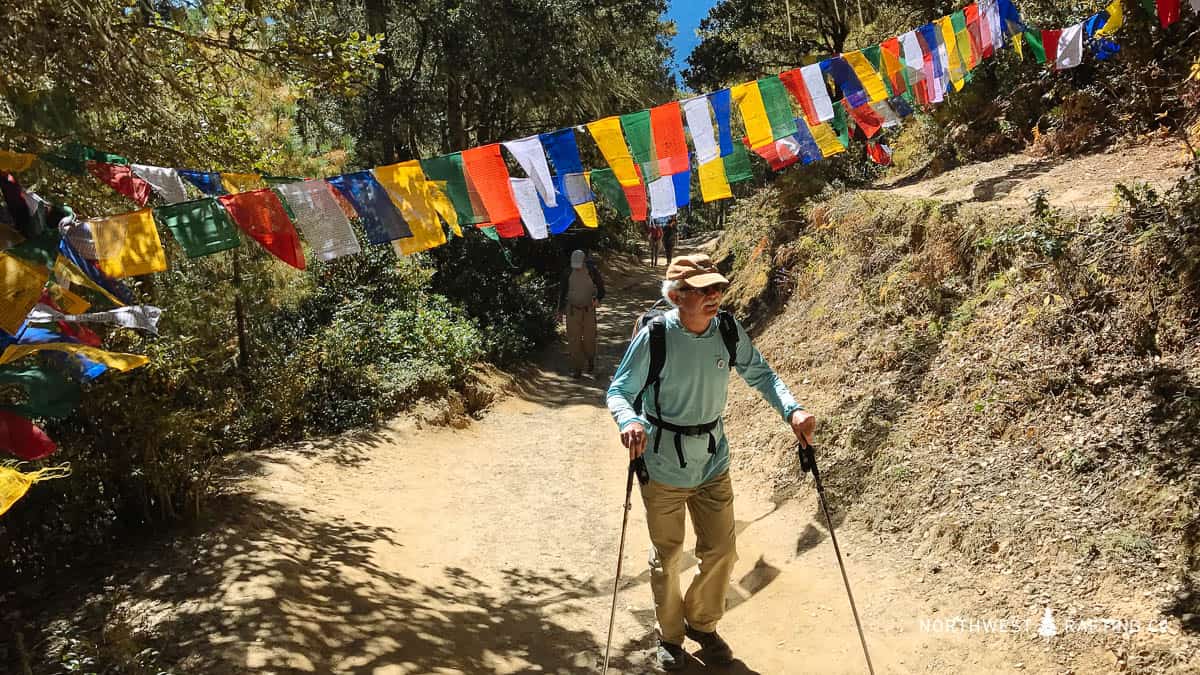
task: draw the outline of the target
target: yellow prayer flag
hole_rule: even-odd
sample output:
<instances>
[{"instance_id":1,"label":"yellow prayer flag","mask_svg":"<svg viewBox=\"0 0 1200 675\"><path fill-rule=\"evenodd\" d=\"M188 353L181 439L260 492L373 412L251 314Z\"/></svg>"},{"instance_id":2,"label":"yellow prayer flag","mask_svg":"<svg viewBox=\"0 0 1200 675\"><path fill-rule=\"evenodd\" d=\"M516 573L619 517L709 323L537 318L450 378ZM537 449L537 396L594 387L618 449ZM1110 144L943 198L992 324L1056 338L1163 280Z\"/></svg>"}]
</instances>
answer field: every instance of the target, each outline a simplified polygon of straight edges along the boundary
<instances>
[{"instance_id":1,"label":"yellow prayer flag","mask_svg":"<svg viewBox=\"0 0 1200 675\"><path fill-rule=\"evenodd\" d=\"M32 485L41 481L65 477L71 473L68 464L56 467L47 467L26 473L9 466L0 466L0 515L4 514L12 505L24 496Z\"/></svg>"},{"instance_id":2,"label":"yellow prayer flag","mask_svg":"<svg viewBox=\"0 0 1200 675\"><path fill-rule=\"evenodd\" d=\"M118 308L126 305L120 300L81 271L76 265L60 254L56 260L53 270L56 281L64 287L71 285L78 285L86 287L101 294Z\"/></svg>"},{"instance_id":3,"label":"yellow prayer flag","mask_svg":"<svg viewBox=\"0 0 1200 675\"><path fill-rule=\"evenodd\" d=\"M833 130L828 123L821 123L816 125L809 125L809 129L824 158L827 158L845 151L845 146L843 146L837 135Z\"/></svg>"},{"instance_id":4,"label":"yellow prayer flag","mask_svg":"<svg viewBox=\"0 0 1200 675\"><path fill-rule=\"evenodd\" d=\"M36 156L32 154L13 152L4 150L0 150L0 172L11 173L16 173L24 171L30 168Z\"/></svg>"},{"instance_id":5,"label":"yellow prayer flag","mask_svg":"<svg viewBox=\"0 0 1200 675\"><path fill-rule=\"evenodd\" d=\"M15 334L32 308L36 304L49 277L49 270L42 266L32 264L15 256L0 252L0 329L10 334Z\"/></svg>"},{"instance_id":6,"label":"yellow prayer flag","mask_svg":"<svg viewBox=\"0 0 1200 675\"><path fill-rule=\"evenodd\" d=\"M1095 36L1100 37L1113 36L1123 25L1123 0L1113 0L1105 9L1109 16L1108 20L1101 28L1096 31ZM1193 2L1193 7L1197 6Z\"/></svg>"},{"instance_id":7,"label":"yellow prayer flag","mask_svg":"<svg viewBox=\"0 0 1200 675\"><path fill-rule=\"evenodd\" d=\"M456 236L463 237L459 222L458 214L445 191L448 181L425 181L431 202L436 212L444 219Z\"/></svg>"},{"instance_id":8,"label":"yellow prayer flag","mask_svg":"<svg viewBox=\"0 0 1200 675\"><path fill-rule=\"evenodd\" d=\"M1023 60L1023 33L1017 33L1011 38L1014 49L1018 55L1019 59Z\"/></svg>"},{"instance_id":9,"label":"yellow prayer flag","mask_svg":"<svg viewBox=\"0 0 1200 675\"><path fill-rule=\"evenodd\" d=\"M955 90L960 91L964 85L964 68L960 56L951 17L945 16L936 22L945 45L947 56L949 73Z\"/></svg>"},{"instance_id":10,"label":"yellow prayer flag","mask_svg":"<svg viewBox=\"0 0 1200 675\"><path fill-rule=\"evenodd\" d=\"M96 263L98 268L107 275L117 279L167 270L166 260L150 207L139 211L87 221L92 232L100 258Z\"/></svg>"},{"instance_id":11,"label":"yellow prayer flag","mask_svg":"<svg viewBox=\"0 0 1200 675\"><path fill-rule=\"evenodd\" d=\"M261 176L254 173L232 173L220 172L220 178L223 188L230 194L237 194L243 192L247 192L267 187Z\"/></svg>"},{"instance_id":12,"label":"yellow prayer flag","mask_svg":"<svg viewBox=\"0 0 1200 675\"><path fill-rule=\"evenodd\" d=\"M144 365L149 362L149 358L143 355L112 352L78 343L53 343L19 344L9 345L0 356L0 365L7 364L34 353L42 351L59 351L71 354L77 354L116 370L125 372Z\"/></svg>"},{"instance_id":13,"label":"yellow prayer flag","mask_svg":"<svg viewBox=\"0 0 1200 675\"><path fill-rule=\"evenodd\" d=\"M86 312L92 305L85 299L56 283L52 282L48 286L46 290L59 308L66 314L80 314Z\"/></svg>"},{"instance_id":14,"label":"yellow prayer flag","mask_svg":"<svg viewBox=\"0 0 1200 675\"><path fill-rule=\"evenodd\" d=\"M843 54L843 57L852 68L865 89L871 103L887 100L887 90L881 77L867 58L859 51Z\"/></svg>"},{"instance_id":15,"label":"yellow prayer flag","mask_svg":"<svg viewBox=\"0 0 1200 675\"><path fill-rule=\"evenodd\" d=\"M751 81L731 87L732 99L737 102L740 111L744 122L751 149L755 149L769 145L774 142L773 132L758 85L757 81Z\"/></svg>"},{"instance_id":16,"label":"yellow prayer flag","mask_svg":"<svg viewBox=\"0 0 1200 675\"><path fill-rule=\"evenodd\" d=\"M732 197L731 189L727 179L723 158L719 157L698 166L700 188L703 202L708 202Z\"/></svg>"},{"instance_id":17,"label":"yellow prayer flag","mask_svg":"<svg viewBox=\"0 0 1200 675\"><path fill-rule=\"evenodd\" d=\"M598 227L598 220L596 208L594 201L588 201L573 207L582 222L586 227L593 228Z\"/></svg>"},{"instance_id":18,"label":"yellow prayer flag","mask_svg":"<svg viewBox=\"0 0 1200 675\"><path fill-rule=\"evenodd\" d=\"M641 182L622 132L619 116L611 116L587 124L586 126L618 181L624 187L638 186Z\"/></svg>"},{"instance_id":19,"label":"yellow prayer flag","mask_svg":"<svg viewBox=\"0 0 1200 675\"><path fill-rule=\"evenodd\" d=\"M437 217L437 213L425 184L425 177L417 159L372 169L375 177L385 189L409 226L413 236L397 240L394 246L405 256L444 244L445 236Z\"/></svg>"}]
</instances>

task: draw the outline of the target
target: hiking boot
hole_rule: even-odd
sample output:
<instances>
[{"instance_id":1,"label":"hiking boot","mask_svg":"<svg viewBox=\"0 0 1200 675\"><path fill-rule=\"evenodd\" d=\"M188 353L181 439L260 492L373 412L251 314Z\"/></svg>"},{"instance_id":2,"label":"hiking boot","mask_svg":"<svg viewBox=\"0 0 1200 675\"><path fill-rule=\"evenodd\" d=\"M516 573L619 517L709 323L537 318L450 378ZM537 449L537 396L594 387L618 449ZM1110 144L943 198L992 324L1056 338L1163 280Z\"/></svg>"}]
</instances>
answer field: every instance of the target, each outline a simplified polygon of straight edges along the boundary
<instances>
[{"instance_id":1,"label":"hiking boot","mask_svg":"<svg viewBox=\"0 0 1200 675\"><path fill-rule=\"evenodd\" d=\"M701 646L705 664L728 665L733 661L732 650L726 642L716 631L703 632L687 626L685 630L687 637L696 642Z\"/></svg>"},{"instance_id":2,"label":"hiking boot","mask_svg":"<svg viewBox=\"0 0 1200 675\"><path fill-rule=\"evenodd\" d=\"M681 645L659 640L654 657L654 664L662 671L676 671L681 670L687 666L687 657Z\"/></svg>"}]
</instances>

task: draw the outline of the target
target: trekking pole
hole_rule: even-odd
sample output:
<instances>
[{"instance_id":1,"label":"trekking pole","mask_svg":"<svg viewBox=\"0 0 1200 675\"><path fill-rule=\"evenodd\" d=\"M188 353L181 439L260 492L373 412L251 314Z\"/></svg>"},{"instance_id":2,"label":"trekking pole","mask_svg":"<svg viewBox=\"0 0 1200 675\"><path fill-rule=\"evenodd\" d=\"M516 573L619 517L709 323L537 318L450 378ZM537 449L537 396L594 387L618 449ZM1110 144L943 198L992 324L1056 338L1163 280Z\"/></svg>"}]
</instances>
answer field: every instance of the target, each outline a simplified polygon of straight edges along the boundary
<instances>
[{"instance_id":1,"label":"trekking pole","mask_svg":"<svg viewBox=\"0 0 1200 675\"><path fill-rule=\"evenodd\" d=\"M836 537L830 513L827 504L823 487L815 460L815 448L801 440L797 444L797 451L802 475L811 472L813 476L820 504L826 519L831 539L848 596L850 605L864 652L869 674L875 675L861 624Z\"/></svg>"},{"instance_id":2,"label":"trekking pole","mask_svg":"<svg viewBox=\"0 0 1200 675\"><path fill-rule=\"evenodd\" d=\"M609 666L610 649L615 619L616 604L623 559L623 552L629 512L633 509L631 500L633 480L636 473L640 484L645 484L650 479L643 458L640 456L629 462L626 486L624 510L621 532L613 595L603 669L603 673L607 674Z\"/></svg>"}]
</instances>

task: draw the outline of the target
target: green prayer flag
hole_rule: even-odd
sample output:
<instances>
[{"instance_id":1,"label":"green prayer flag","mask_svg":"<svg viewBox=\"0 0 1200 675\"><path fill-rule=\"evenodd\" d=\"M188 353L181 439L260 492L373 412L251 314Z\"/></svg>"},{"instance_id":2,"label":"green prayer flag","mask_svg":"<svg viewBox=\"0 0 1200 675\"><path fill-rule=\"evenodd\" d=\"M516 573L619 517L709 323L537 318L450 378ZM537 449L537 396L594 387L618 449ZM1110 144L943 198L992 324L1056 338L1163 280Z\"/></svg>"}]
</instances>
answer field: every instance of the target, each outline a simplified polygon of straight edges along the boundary
<instances>
[{"instance_id":1,"label":"green prayer flag","mask_svg":"<svg viewBox=\"0 0 1200 675\"><path fill-rule=\"evenodd\" d=\"M660 177L655 149L653 141L650 110L645 110L620 116L621 126L635 162L641 166L645 182L649 183Z\"/></svg>"},{"instance_id":2,"label":"green prayer flag","mask_svg":"<svg viewBox=\"0 0 1200 675\"><path fill-rule=\"evenodd\" d=\"M461 224L475 224L487 222L486 214L476 214L472 206L463 167L461 152L419 160L420 167L429 181L445 182L445 193L452 203Z\"/></svg>"},{"instance_id":3,"label":"green prayer flag","mask_svg":"<svg viewBox=\"0 0 1200 675\"><path fill-rule=\"evenodd\" d=\"M726 178L729 183L733 183L752 179L753 175L748 153L743 143L735 141L733 145L733 153L722 158L726 172Z\"/></svg>"},{"instance_id":4,"label":"green prayer flag","mask_svg":"<svg viewBox=\"0 0 1200 675\"><path fill-rule=\"evenodd\" d=\"M832 106L834 111L834 117L828 122L837 135L839 140L843 147L849 148L849 134L847 116L845 106L838 102Z\"/></svg>"},{"instance_id":5,"label":"green prayer flag","mask_svg":"<svg viewBox=\"0 0 1200 675\"><path fill-rule=\"evenodd\" d=\"M757 81L761 97L772 128L773 139L778 140L796 134L797 130L789 96L782 82L778 76L774 75L762 78Z\"/></svg>"},{"instance_id":6,"label":"green prayer flag","mask_svg":"<svg viewBox=\"0 0 1200 675\"><path fill-rule=\"evenodd\" d=\"M240 245L240 238L236 227L223 207L223 206L213 197L154 208L153 214L158 221L170 230L189 258L199 257L234 248Z\"/></svg>"},{"instance_id":7,"label":"green prayer flag","mask_svg":"<svg viewBox=\"0 0 1200 675\"><path fill-rule=\"evenodd\" d=\"M895 95L890 82L890 78L886 76L882 61L881 47L877 44L861 50L861 51L870 62L876 71L880 74L889 98ZM902 73L907 79L906 68L902 68Z\"/></svg>"},{"instance_id":8,"label":"green prayer flag","mask_svg":"<svg viewBox=\"0 0 1200 675\"><path fill-rule=\"evenodd\" d=\"M623 217L631 217L631 209L624 191L611 168L595 169L591 171L591 186L594 192L601 194L616 211Z\"/></svg>"},{"instance_id":9,"label":"green prayer flag","mask_svg":"<svg viewBox=\"0 0 1200 675\"><path fill-rule=\"evenodd\" d=\"M1026 42L1033 52L1038 63L1042 64L1046 63L1046 55L1041 36L1037 31L1025 31L1023 34Z\"/></svg>"},{"instance_id":10,"label":"green prayer flag","mask_svg":"<svg viewBox=\"0 0 1200 675\"><path fill-rule=\"evenodd\" d=\"M11 385L24 389L27 396L26 402L12 405L0 406L0 410L6 410L25 417L48 418L62 418L68 416L77 406L80 400L81 388L79 383L70 378L63 371L46 369L39 366L10 366L0 367L0 385Z\"/></svg>"}]
</instances>

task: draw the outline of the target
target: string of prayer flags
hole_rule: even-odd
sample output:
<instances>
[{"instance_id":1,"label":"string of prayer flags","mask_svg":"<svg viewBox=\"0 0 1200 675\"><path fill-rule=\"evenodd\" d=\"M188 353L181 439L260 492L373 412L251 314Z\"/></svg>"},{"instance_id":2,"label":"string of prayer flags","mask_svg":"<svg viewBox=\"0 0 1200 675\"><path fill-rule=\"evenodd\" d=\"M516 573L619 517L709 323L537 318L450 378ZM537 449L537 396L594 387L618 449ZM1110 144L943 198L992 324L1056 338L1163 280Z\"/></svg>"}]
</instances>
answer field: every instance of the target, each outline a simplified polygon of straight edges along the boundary
<instances>
[{"instance_id":1,"label":"string of prayer flags","mask_svg":"<svg viewBox=\"0 0 1200 675\"><path fill-rule=\"evenodd\" d=\"M622 131L620 117L611 116L586 124L587 128L605 160L622 186L627 187L637 186L642 183L639 172L635 168L633 157L630 153ZM554 145L546 139L544 134L543 140L553 161L555 154ZM563 172L555 160L556 171ZM569 128L552 134L560 134L564 131L571 132Z\"/></svg>"},{"instance_id":2,"label":"string of prayer flags","mask_svg":"<svg viewBox=\"0 0 1200 675\"><path fill-rule=\"evenodd\" d=\"M8 253L0 253L0 330L10 334L16 334L31 309L37 304L50 273L45 267L34 265Z\"/></svg>"},{"instance_id":3,"label":"string of prayer flags","mask_svg":"<svg viewBox=\"0 0 1200 675\"><path fill-rule=\"evenodd\" d=\"M16 173L28 170L36 156L32 154L0 150L0 173Z\"/></svg>"},{"instance_id":4,"label":"string of prayer flags","mask_svg":"<svg viewBox=\"0 0 1200 675\"><path fill-rule=\"evenodd\" d=\"M372 244L383 244L393 240L410 236L412 232L401 216L384 189L369 170L332 177L327 179L353 206L364 227L368 240Z\"/></svg>"},{"instance_id":5,"label":"string of prayer flags","mask_svg":"<svg viewBox=\"0 0 1200 675\"><path fill-rule=\"evenodd\" d=\"M4 514L16 502L24 496L32 485L38 482L65 477L70 474L69 466L58 467L48 467L30 472L22 472L13 467L7 466L0 466L0 515ZM52 441L46 436L45 441L53 445ZM53 447L46 454L53 452Z\"/></svg>"},{"instance_id":6,"label":"string of prayer flags","mask_svg":"<svg viewBox=\"0 0 1200 675\"><path fill-rule=\"evenodd\" d=\"M446 242L445 234L427 189L424 175L417 159L376 168L374 172L378 181L386 189L413 232L412 237L394 240L394 247L404 255L409 255L442 245Z\"/></svg>"},{"instance_id":7,"label":"string of prayer flags","mask_svg":"<svg viewBox=\"0 0 1200 675\"><path fill-rule=\"evenodd\" d=\"M472 225L486 221L486 215L477 213L473 209L463 168L461 152L420 160L420 165L428 180L444 183L442 190L453 206L459 222L463 224Z\"/></svg>"},{"instance_id":8,"label":"string of prayer flags","mask_svg":"<svg viewBox=\"0 0 1200 675\"><path fill-rule=\"evenodd\" d=\"M334 197L334 187L322 180L305 180L279 185L275 187L295 215L294 220L308 242L313 253L319 260L328 261L341 256L361 253L361 247L354 234L351 224Z\"/></svg>"},{"instance_id":9,"label":"string of prayer flags","mask_svg":"<svg viewBox=\"0 0 1200 675\"><path fill-rule=\"evenodd\" d=\"M523 233L520 215L513 197L507 169L498 144L490 144L463 151L463 160L466 174L470 182L478 192L489 222L497 228L497 233L504 237L520 237Z\"/></svg>"},{"instance_id":10,"label":"string of prayer flags","mask_svg":"<svg viewBox=\"0 0 1200 675\"><path fill-rule=\"evenodd\" d=\"M542 206L542 201L538 190L533 179L529 178L509 178L510 184L521 218L530 237L534 239L546 239L549 235L548 226Z\"/></svg>"},{"instance_id":11,"label":"string of prayer flags","mask_svg":"<svg viewBox=\"0 0 1200 675\"><path fill-rule=\"evenodd\" d=\"M294 268L304 270L306 265L298 235L281 202L273 189L263 188L256 190L221 196L218 200L238 227L276 257Z\"/></svg>"},{"instance_id":12,"label":"string of prayer flags","mask_svg":"<svg viewBox=\"0 0 1200 675\"><path fill-rule=\"evenodd\" d=\"M862 85L870 103L886 100L889 94L880 75L861 51L855 51L843 55L845 62L851 67L858 82Z\"/></svg>"},{"instance_id":13,"label":"string of prayer flags","mask_svg":"<svg viewBox=\"0 0 1200 675\"><path fill-rule=\"evenodd\" d=\"M689 170L689 159L679 101L673 101L650 109L650 116L654 150L659 164L658 169L661 175L675 175Z\"/></svg>"},{"instance_id":14,"label":"string of prayer flags","mask_svg":"<svg viewBox=\"0 0 1200 675\"><path fill-rule=\"evenodd\" d=\"M1062 29L1058 36L1055 63L1055 68L1061 70L1076 67L1082 62L1083 52L1083 31L1084 25L1082 22Z\"/></svg>"},{"instance_id":15,"label":"string of prayer flags","mask_svg":"<svg viewBox=\"0 0 1200 675\"><path fill-rule=\"evenodd\" d=\"M108 164L89 160L86 165L89 172L98 179L105 183L121 194L131 199L140 206L144 206L150 197L151 185L134 174L129 165Z\"/></svg>"},{"instance_id":16,"label":"string of prayer flags","mask_svg":"<svg viewBox=\"0 0 1200 675\"><path fill-rule=\"evenodd\" d=\"M81 390L79 383L71 379L62 371L34 366L0 366L0 385L7 385L23 390L25 398L24 402L0 406L0 413L7 413L27 418L60 419L69 415L79 405Z\"/></svg>"},{"instance_id":17,"label":"string of prayer flags","mask_svg":"<svg viewBox=\"0 0 1200 675\"><path fill-rule=\"evenodd\" d=\"M220 180L222 187L226 193L231 194L254 191L266 187L266 184L260 175L255 173L238 173L220 172Z\"/></svg>"},{"instance_id":18,"label":"string of prayer flags","mask_svg":"<svg viewBox=\"0 0 1200 675\"><path fill-rule=\"evenodd\" d=\"M208 197L198 200L181 202L156 208L154 214L157 220L167 227L189 258L195 258L234 248L240 245L240 239L236 228L226 212L214 198Z\"/></svg>"},{"instance_id":19,"label":"string of prayer flags","mask_svg":"<svg viewBox=\"0 0 1200 675\"><path fill-rule=\"evenodd\" d=\"M64 313L44 304L37 304L27 317L30 323L52 323L56 322L79 323L99 323L142 331L154 335L158 335L157 324L163 312L160 308L149 305L124 306L105 311L75 314Z\"/></svg>"},{"instance_id":20,"label":"string of prayer flags","mask_svg":"<svg viewBox=\"0 0 1200 675\"><path fill-rule=\"evenodd\" d=\"M862 85L850 64L843 57L839 56L824 60L820 64L821 71L833 78L834 83L840 90L845 98L854 106L864 105L869 102L870 97ZM833 114L837 115L835 106Z\"/></svg>"},{"instance_id":21,"label":"string of prayer flags","mask_svg":"<svg viewBox=\"0 0 1200 675\"><path fill-rule=\"evenodd\" d=\"M213 172L207 172L182 169L176 170L180 176L192 184L204 194L208 196L218 196L226 193L220 179L220 174Z\"/></svg>"},{"instance_id":22,"label":"string of prayer flags","mask_svg":"<svg viewBox=\"0 0 1200 675\"><path fill-rule=\"evenodd\" d=\"M187 191L179 174L176 169L137 164L130 164L133 174L150 185L168 205L188 200Z\"/></svg>"},{"instance_id":23,"label":"string of prayer flags","mask_svg":"<svg viewBox=\"0 0 1200 675\"><path fill-rule=\"evenodd\" d=\"M737 104L745 126L751 149L757 149L773 142L774 136L757 81L750 81L732 87L730 91L733 99Z\"/></svg>"},{"instance_id":24,"label":"string of prayer flags","mask_svg":"<svg viewBox=\"0 0 1200 675\"><path fill-rule=\"evenodd\" d=\"M773 139L780 139L790 137L796 133L796 127L787 92L779 76L772 75L757 80L758 87L767 117L771 127Z\"/></svg>"},{"instance_id":25,"label":"string of prayer flags","mask_svg":"<svg viewBox=\"0 0 1200 675\"><path fill-rule=\"evenodd\" d=\"M168 268L166 259L154 221L152 208L124 214L91 220L87 223L95 238L98 257L96 265L99 270L111 278L118 279L164 271Z\"/></svg>"},{"instance_id":26,"label":"string of prayer flags","mask_svg":"<svg viewBox=\"0 0 1200 675\"><path fill-rule=\"evenodd\" d=\"M591 171L591 184L594 191L604 197L609 204L620 216L631 217L631 209L627 198L612 169L607 169L595 169Z\"/></svg>"}]
</instances>

